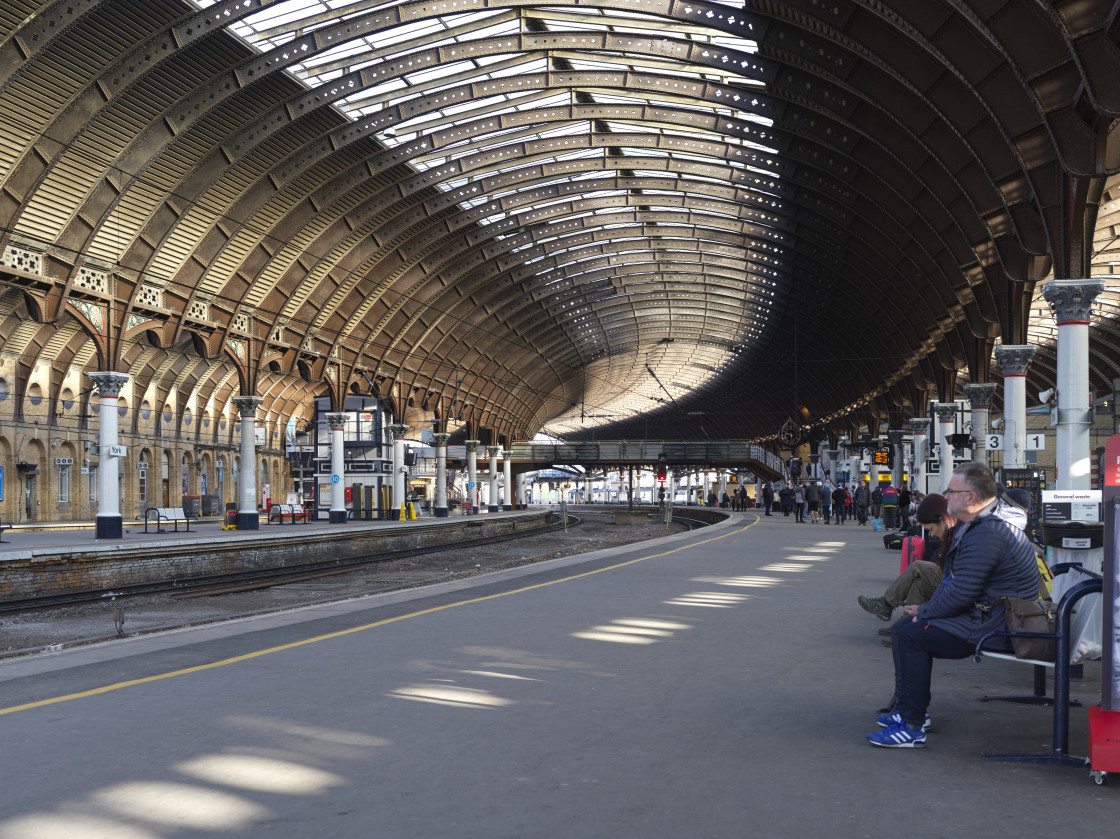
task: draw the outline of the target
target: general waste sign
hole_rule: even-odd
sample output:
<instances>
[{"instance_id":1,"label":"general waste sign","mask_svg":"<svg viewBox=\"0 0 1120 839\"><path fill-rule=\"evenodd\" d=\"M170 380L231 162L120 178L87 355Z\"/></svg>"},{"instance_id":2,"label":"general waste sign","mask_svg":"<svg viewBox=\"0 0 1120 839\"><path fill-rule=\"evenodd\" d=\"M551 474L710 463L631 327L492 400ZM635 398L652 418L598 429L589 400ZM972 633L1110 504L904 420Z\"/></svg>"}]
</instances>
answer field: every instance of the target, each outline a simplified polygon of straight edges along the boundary
<instances>
[{"instance_id":1,"label":"general waste sign","mask_svg":"<svg viewBox=\"0 0 1120 839\"><path fill-rule=\"evenodd\" d=\"M1102 521L1102 494L1100 490L1058 490L1052 491L1044 490L1042 494L1042 521L1067 521L1098 522Z\"/></svg>"}]
</instances>

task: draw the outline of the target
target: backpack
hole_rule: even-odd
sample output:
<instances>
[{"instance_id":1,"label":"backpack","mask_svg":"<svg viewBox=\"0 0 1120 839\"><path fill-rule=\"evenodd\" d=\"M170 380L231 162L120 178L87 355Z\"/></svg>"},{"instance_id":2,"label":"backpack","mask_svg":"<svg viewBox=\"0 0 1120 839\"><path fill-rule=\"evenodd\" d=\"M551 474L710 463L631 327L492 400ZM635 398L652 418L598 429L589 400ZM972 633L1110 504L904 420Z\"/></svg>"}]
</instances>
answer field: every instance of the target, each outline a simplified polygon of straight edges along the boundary
<instances>
[{"instance_id":1,"label":"backpack","mask_svg":"<svg viewBox=\"0 0 1120 839\"><path fill-rule=\"evenodd\" d=\"M925 546L925 542L923 538L919 536L908 536L901 540L901 552L900 573L904 572L912 563L923 558Z\"/></svg>"}]
</instances>

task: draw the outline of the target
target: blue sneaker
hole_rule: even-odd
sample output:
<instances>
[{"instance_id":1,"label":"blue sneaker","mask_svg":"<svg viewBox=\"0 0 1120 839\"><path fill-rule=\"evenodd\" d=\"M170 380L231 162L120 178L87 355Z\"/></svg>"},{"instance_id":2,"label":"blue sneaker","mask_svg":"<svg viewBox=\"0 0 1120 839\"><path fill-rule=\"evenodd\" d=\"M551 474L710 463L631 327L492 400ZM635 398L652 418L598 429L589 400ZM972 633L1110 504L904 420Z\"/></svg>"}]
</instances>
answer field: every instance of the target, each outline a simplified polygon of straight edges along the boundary
<instances>
[{"instance_id":1,"label":"blue sneaker","mask_svg":"<svg viewBox=\"0 0 1120 839\"><path fill-rule=\"evenodd\" d=\"M877 725L884 728L901 723L903 722L901 715L896 711L880 714L877 718ZM926 714L921 730L924 733L931 729L932 724L930 715Z\"/></svg>"},{"instance_id":2,"label":"blue sneaker","mask_svg":"<svg viewBox=\"0 0 1120 839\"><path fill-rule=\"evenodd\" d=\"M871 745L888 748L921 748L926 746L926 734L922 731L909 728L904 722L899 722L867 735L867 740Z\"/></svg>"}]
</instances>

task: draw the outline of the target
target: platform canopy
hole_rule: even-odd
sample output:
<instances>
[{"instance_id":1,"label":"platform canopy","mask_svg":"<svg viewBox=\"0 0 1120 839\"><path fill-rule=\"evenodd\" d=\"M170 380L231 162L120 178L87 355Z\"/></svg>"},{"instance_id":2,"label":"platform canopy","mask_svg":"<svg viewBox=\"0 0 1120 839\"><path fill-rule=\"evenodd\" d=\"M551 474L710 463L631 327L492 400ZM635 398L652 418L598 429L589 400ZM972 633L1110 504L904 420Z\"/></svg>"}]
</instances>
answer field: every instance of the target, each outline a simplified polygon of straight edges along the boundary
<instances>
[{"instance_id":1,"label":"platform canopy","mask_svg":"<svg viewBox=\"0 0 1120 839\"><path fill-rule=\"evenodd\" d=\"M565 437L771 440L786 419L837 432L925 415L929 400L960 398L963 383L997 381L991 354L998 343L1041 345L1030 375L1040 390L1055 380L1054 322L1039 291L1047 279L1111 275L1120 260L1120 133L1120 21L1116 2L1012 0L573 0L543 4L488 0L197 0L9 0L0 6L0 354L10 362L4 384L22 401L33 371L49 368L46 398L59 401L75 370L128 372L135 417L187 408L224 416L232 395L259 394L272 418L309 417L315 396L375 393L406 423L490 439L525 439L542 429ZM1117 284L1110 278L1093 316L1091 384L1103 393L1120 372Z\"/></svg>"}]
</instances>

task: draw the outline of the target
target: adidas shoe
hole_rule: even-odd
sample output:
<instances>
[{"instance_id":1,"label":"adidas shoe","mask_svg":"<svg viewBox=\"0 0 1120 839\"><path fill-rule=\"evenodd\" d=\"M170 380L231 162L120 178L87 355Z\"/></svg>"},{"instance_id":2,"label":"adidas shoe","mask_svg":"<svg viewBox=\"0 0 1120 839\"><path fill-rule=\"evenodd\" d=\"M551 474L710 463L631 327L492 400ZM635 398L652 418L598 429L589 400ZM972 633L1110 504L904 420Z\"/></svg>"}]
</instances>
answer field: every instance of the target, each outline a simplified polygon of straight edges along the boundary
<instances>
[{"instance_id":1,"label":"adidas shoe","mask_svg":"<svg viewBox=\"0 0 1120 839\"><path fill-rule=\"evenodd\" d=\"M885 728L903 723L902 716L895 710L877 716L877 723L880 727ZM926 714L921 730L924 733L931 729L932 724L930 714Z\"/></svg>"},{"instance_id":2,"label":"adidas shoe","mask_svg":"<svg viewBox=\"0 0 1120 839\"><path fill-rule=\"evenodd\" d=\"M926 734L922 731L909 728L905 723L900 721L878 731L867 735L868 742L874 746L889 748L921 748L926 746Z\"/></svg>"},{"instance_id":3,"label":"adidas shoe","mask_svg":"<svg viewBox=\"0 0 1120 839\"><path fill-rule=\"evenodd\" d=\"M886 601L885 597L868 597L860 595L857 600L861 608L885 621L889 621L893 613L893 607Z\"/></svg>"}]
</instances>

